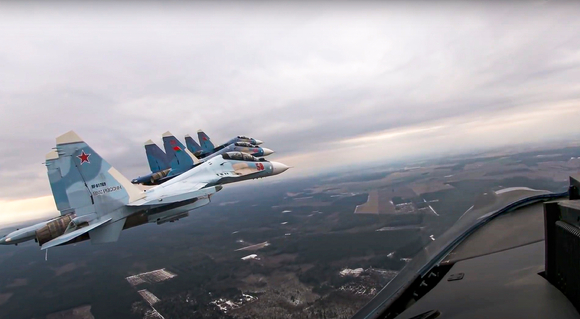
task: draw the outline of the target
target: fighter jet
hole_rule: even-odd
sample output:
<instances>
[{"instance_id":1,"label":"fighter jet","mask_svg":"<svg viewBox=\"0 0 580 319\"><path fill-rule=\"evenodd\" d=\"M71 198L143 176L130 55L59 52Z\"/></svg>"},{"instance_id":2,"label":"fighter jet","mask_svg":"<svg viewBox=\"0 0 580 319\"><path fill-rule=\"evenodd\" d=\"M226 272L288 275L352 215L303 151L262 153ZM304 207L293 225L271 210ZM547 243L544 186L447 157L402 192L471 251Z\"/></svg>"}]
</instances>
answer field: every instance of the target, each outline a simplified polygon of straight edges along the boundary
<instances>
[{"instance_id":1,"label":"fighter jet","mask_svg":"<svg viewBox=\"0 0 580 319\"><path fill-rule=\"evenodd\" d=\"M253 156L260 157L264 157L270 155L274 153L274 151L268 148L258 146L251 144L247 142L236 142L223 147L216 148L214 153L203 153L199 155L200 160L204 161L215 156L221 155L226 152L241 152L249 154ZM195 152L194 154L196 157L197 155Z\"/></svg>"},{"instance_id":2,"label":"fighter jet","mask_svg":"<svg viewBox=\"0 0 580 319\"><path fill-rule=\"evenodd\" d=\"M169 131L163 134L164 147L167 153L164 153L150 140L146 142L145 147L146 153L150 166L151 170L150 174L133 179L132 183L136 184L151 185L159 185L176 176L194 167L195 165L227 152L243 152L258 157L267 156L275 152L270 149L261 147L245 142L237 142L226 146L211 154L199 155L203 157L198 160L196 156L200 153L189 147L191 145L195 146L197 144L190 136L186 136L186 142L189 152L177 154L174 149L175 146L184 147L182 143L173 136ZM169 167L164 169L157 163L170 161ZM191 162L187 156L188 155L192 160Z\"/></svg>"},{"instance_id":3,"label":"fighter jet","mask_svg":"<svg viewBox=\"0 0 580 319\"><path fill-rule=\"evenodd\" d=\"M243 136L238 136L221 145L215 147L208 136L201 130L198 131L198 136L201 142L202 146L200 146L187 134L185 138L188 150L194 155L201 159L214 156L219 155L225 152L242 152L259 157L267 156L274 153L272 150L264 147L256 146L264 143L260 140L259 140Z\"/></svg>"},{"instance_id":4,"label":"fighter jet","mask_svg":"<svg viewBox=\"0 0 580 319\"><path fill-rule=\"evenodd\" d=\"M237 136L222 144L216 147L214 145L211 141L209 137L204 131L200 129L197 133L198 134L198 138L200 142L202 154L211 154L218 151L223 148L231 144L238 142L242 142L249 143L253 145L258 145L263 144L263 141L245 136L241 135Z\"/></svg>"},{"instance_id":5,"label":"fighter jet","mask_svg":"<svg viewBox=\"0 0 580 319\"><path fill-rule=\"evenodd\" d=\"M9 233L0 239L0 244L9 245L31 240L38 242L42 250L57 246L88 240L93 244L116 242L122 230L147 223L161 224L189 216L189 211L210 204L211 196L221 190L223 184L276 175L288 170L288 166L277 162L271 162L238 152L226 153L200 164L160 186L143 191L133 185L75 133L71 131L58 137L56 151L47 154L46 163L50 183L56 205L62 216ZM175 153L185 153L179 146L175 146Z\"/></svg>"}]
</instances>

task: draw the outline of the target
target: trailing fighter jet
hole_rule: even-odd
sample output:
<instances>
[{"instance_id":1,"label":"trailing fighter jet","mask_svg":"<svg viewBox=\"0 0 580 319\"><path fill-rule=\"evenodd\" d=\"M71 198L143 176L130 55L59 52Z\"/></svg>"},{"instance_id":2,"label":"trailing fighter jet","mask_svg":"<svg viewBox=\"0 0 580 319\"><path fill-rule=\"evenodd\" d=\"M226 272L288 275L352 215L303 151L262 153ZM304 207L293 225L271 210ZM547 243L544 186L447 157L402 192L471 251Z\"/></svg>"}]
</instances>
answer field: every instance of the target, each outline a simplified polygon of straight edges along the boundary
<instances>
[{"instance_id":1,"label":"trailing fighter jet","mask_svg":"<svg viewBox=\"0 0 580 319\"><path fill-rule=\"evenodd\" d=\"M182 143L173 136L170 132L166 132L163 136L164 147L166 151L164 154L157 145L150 140L146 142L145 146L146 154L150 164L151 172L150 174L133 179L132 183L136 184L153 185L161 184L174 177L194 167L195 165L227 152L243 152L258 157L267 156L275 152L270 149L261 147L245 142L237 142L226 146L213 153L204 155L198 162L197 157L200 153L195 151L195 148L190 148L190 145L194 146L198 144L189 136L186 136L186 142L189 152L177 154L174 149L175 146L184 147ZM170 162L167 168L163 169L157 164L163 161L165 158L165 162ZM187 155L194 160L190 161Z\"/></svg>"},{"instance_id":2,"label":"trailing fighter jet","mask_svg":"<svg viewBox=\"0 0 580 319\"><path fill-rule=\"evenodd\" d=\"M206 152L187 134L185 138L188 150L201 159L221 154L224 152L237 151L242 152L259 157L267 156L274 153L273 150L263 147L257 146L258 144L262 144L262 141L243 137L237 137L217 147L213 147L213 145L209 139L209 137L207 138L208 148L212 150L211 152ZM253 140L253 143L242 140Z\"/></svg>"},{"instance_id":3,"label":"trailing fighter jet","mask_svg":"<svg viewBox=\"0 0 580 319\"><path fill-rule=\"evenodd\" d=\"M258 157L262 157L270 155L274 153L274 151L268 148L262 147L246 142L236 142L225 146L222 146L215 148L213 153L201 153L199 156L200 160L203 161L226 152L241 152L249 154ZM193 155L197 156L198 152Z\"/></svg>"},{"instance_id":4,"label":"trailing fighter jet","mask_svg":"<svg viewBox=\"0 0 580 319\"><path fill-rule=\"evenodd\" d=\"M218 151L223 148L231 144L238 142L242 142L249 143L253 145L258 145L263 144L263 141L245 136L241 135L233 138L226 142L216 147L214 145L211 141L208 135L202 130L198 130L197 135L198 133L198 138L200 142L202 154L211 154Z\"/></svg>"},{"instance_id":5,"label":"trailing fighter jet","mask_svg":"<svg viewBox=\"0 0 580 319\"><path fill-rule=\"evenodd\" d=\"M46 162L50 184L56 204L62 216L9 233L0 239L0 244L9 245L35 239L43 250L53 247L91 239L91 243L103 243L116 242L123 229L154 222L160 224L177 220L188 216L189 211L209 204L211 196L222 189L223 184L275 175L279 174L288 169L286 165L261 159L239 152L225 153L200 164L160 186L143 191L132 184L88 145L75 132L71 131L58 137L56 150L47 155ZM185 153L180 146L174 146L175 153Z\"/></svg>"}]
</instances>

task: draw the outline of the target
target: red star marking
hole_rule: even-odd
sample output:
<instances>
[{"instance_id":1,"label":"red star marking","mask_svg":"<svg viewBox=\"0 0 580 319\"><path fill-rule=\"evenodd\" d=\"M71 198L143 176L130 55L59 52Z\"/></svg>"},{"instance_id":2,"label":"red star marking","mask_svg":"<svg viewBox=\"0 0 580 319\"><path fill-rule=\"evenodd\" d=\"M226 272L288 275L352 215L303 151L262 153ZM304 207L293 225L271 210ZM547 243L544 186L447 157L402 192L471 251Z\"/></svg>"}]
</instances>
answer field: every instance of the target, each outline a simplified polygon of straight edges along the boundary
<instances>
[{"instance_id":1,"label":"red star marking","mask_svg":"<svg viewBox=\"0 0 580 319\"><path fill-rule=\"evenodd\" d=\"M205 137L202 137L202 140L207 141L207 137L203 136Z\"/></svg>"},{"instance_id":2,"label":"red star marking","mask_svg":"<svg viewBox=\"0 0 580 319\"><path fill-rule=\"evenodd\" d=\"M86 162L90 164L89 157L92 154L86 154L83 149L80 156L76 156L80 159L80 163L81 165Z\"/></svg>"},{"instance_id":3,"label":"red star marking","mask_svg":"<svg viewBox=\"0 0 580 319\"><path fill-rule=\"evenodd\" d=\"M172 145L176 145L176 141L174 140L170 140L170 144Z\"/></svg>"}]
</instances>

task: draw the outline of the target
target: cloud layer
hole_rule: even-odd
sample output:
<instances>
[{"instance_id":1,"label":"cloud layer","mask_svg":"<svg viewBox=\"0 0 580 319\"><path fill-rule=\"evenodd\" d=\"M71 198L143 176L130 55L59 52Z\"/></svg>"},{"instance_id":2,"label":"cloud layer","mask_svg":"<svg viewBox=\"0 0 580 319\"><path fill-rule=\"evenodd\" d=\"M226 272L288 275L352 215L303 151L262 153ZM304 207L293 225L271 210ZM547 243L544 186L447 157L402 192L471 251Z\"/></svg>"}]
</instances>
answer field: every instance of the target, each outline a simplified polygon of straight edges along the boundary
<instances>
[{"instance_id":1,"label":"cloud layer","mask_svg":"<svg viewBox=\"0 0 580 319\"><path fill-rule=\"evenodd\" d=\"M536 3L490 4L447 4L434 6L424 3L313 4L309 5L251 3L137 4L90 3L58 6L31 2L20 4L2 4L0 12L0 128L0 180L0 199L7 201L50 194L42 161L57 136L73 128L103 156L130 178L148 171L141 142L151 138L159 142L161 133L169 129L179 137L203 127L216 143L243 133L266 141L266 146L275 150L278 159L296 167L293 174L307 173L315 169L361 161L392 160L415 155L438 154L567 137L580 133L580 89L580 5Z\"/></svg>"}]
</instances>

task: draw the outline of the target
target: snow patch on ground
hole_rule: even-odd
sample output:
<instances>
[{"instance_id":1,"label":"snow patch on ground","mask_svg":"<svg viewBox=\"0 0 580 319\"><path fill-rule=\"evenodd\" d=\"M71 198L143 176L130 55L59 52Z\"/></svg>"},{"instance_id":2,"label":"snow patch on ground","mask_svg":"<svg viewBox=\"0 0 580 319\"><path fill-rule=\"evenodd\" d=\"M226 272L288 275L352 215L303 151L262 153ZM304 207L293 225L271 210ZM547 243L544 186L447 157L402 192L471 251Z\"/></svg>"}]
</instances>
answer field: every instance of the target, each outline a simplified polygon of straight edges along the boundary
<instances>
[{"instance_id":1,"label":"snow patch on ground","mask_svg":"<svg viewBox=\"0 0 580 319\"><path fill-rule=\"evenodd\" d=\"M339 274L344 277L346 276L359 277L364 271L364 269L362 268L352 269L346 268L342 270L341 270Z\"/></svg>"},{"instance_id":2,"label":"snow patch on ground","mask_svg":"<svg viewBox=\"0 0 580 319\"><path fill-rule=\"evenodd\" d=\"M240 258L243 260L249 260L254 259L259 260L258 256L256 255L258 254L253 254Z\"/></svg>"},{"instance_id":3,"label":"snow patch on ground","mask_svg":"<svg viewBox=\"0 0 580 319\"><path fill-rule=\"evenodd\" d=\"M218 307L221 312L226 313L231 310L236 309L247 303L252 302L257 300L259 298L246 294L242 294L242 296L241 297L234 300L230 300L223 298L217 299L210 302L210 304L212 304Z\"/></svg>"},{"instance_id":4,"label":"snow patch on ground","mask_svg":"<svg viewBox=\"0 0 580 319\"><path fill-rule=\"evenodd\" d=\"M369 295L371 296L376 294L378 289L374 288L370 288L365 286L365 285L354 283L350 283L340 287L338 290L352 293L356 295Z\"/></svg>"},{"instance_id":5,"label":"snow patch on ground","mask_svg":"<svg viewBox=\"0 0 580 319\"><path fill-rule=\"evenodd\" d=\"M142 296L145 301L149 303L151 306L160 301L160 299L152 293L145 289L143 289L138 291L138 293Z\"/></svg>"},{"instance_id":6,"label":"snow patch on ground","mask_svg":"<svg viewBox=\"0 0 580 319\"><path fill-rule=\"evenodd\" d=\"M147 272L132 276L126 277L126 279L133 287L142 283L154 283L164 281L176 277L177 275L170 272L164 268L156 270Z\"/></svg>"}]
</instances>

